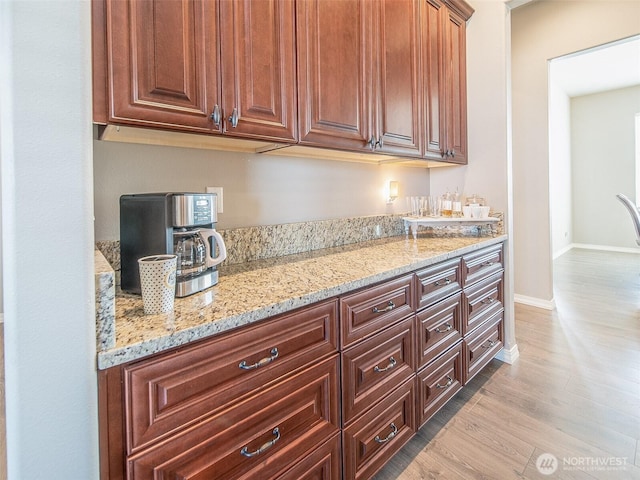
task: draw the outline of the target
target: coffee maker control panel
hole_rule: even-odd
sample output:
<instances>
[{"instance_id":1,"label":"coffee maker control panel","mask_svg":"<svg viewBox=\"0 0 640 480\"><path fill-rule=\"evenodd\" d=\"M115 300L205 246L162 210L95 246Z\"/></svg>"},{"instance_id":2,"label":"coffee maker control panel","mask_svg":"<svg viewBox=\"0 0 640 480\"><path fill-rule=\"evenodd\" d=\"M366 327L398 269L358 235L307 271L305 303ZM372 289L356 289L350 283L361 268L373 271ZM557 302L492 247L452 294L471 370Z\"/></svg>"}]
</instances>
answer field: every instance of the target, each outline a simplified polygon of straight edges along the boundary
<instances>
[{"instance_id":1,"label":"coffee maker control panel","mask_svg":"<svg viewBox=\"0 0 640 480\"><path fill-rule=\"evenodd\" d=\"M208 225L217 222L217 196L214 194L196 194L187 193L183 194L174 194L172 198L173 204L173 227L192 227L202 225Z\"/></svg>"}]
</instances>

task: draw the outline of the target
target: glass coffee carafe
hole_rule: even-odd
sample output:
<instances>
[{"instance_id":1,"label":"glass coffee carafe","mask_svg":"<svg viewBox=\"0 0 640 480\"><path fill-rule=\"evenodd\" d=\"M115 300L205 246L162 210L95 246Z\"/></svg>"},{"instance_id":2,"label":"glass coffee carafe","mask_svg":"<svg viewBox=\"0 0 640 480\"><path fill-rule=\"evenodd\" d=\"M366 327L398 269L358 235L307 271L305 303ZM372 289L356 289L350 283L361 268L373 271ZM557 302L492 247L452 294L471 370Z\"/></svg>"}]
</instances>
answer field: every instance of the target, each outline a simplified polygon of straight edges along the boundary
<instances>
[{"instance_id":1,"label":"glass coffee carafe","mask_svg":"<svg viewBox=\"0 0 640 480\"><path fill-rule=\"evenodd\" d=\"M204 272L210 267L219 263L225 258L221 255L217 258L211 258L211 248L207 237L219 237L219 233L214 230L204 229L196 229L192 230L184 229L174 230L174 252L177 256L177 267L176 276L180 279L190 278L198 275ZM218 245L223 245L221 238L216 238L218 241Z\"/></svg>"}]
</instances>

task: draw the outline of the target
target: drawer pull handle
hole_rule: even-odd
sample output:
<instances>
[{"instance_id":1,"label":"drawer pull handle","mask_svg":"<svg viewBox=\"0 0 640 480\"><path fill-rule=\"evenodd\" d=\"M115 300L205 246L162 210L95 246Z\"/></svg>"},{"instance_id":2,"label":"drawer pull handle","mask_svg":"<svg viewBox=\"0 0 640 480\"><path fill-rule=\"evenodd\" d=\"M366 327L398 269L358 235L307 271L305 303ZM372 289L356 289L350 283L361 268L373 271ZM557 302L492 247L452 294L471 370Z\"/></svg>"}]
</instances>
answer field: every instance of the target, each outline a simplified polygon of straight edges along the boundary
<instances>
[{"instance_id":1,"label":"drawer pull handle","mask_svg":"<svg viewBox=\"0 0 640 480\"><path fill-rule=\"evenodd\" d=\"M389 356L389 363L386 367L382 368L376 365L373 370L377 373L381 373L391 369L396 366L397 362L392 355L390 358Z\"/></svg>"},{"instance_id":2,"label":"drawer pull handle","mask_svg":"<svg viewBox=\"0 0 640 480\"><path fill-rule=\"evenodd\" d=\"M439 280L434 283L434 286L440 287L441 286L445 286L451 284L451 280L449 278L445 278L443 281Z\"/></svg>"},{"instance_id":3,"label":"drawer pull handle","mask_svg":"<svg viewBox=\"0 0 640 480\"><path fill-rule=\"evenodd\" d=\"M481 345L481 348L485 348L485 349L493 347L493 346L497 343L490 339L488 341L487 339L488 345L484 345L487 343Z\"/></svg>"},{"instance_id":4,"label":"drawer pull handle","mask_svg":"<svg viewBox=\"0 0 640 480\"><path fill-rule=\"evenodd\" d=\"M486 261L481 264L481 267L487 267L492 266L497 262L491 261Z\"/></svg>"},{"instance_id":5,"label":"drawer pull handle","mask_svg":"<svg viewBox=\"0 0 640 480\"><path fill-rule=\"evenodd\" d=\"M482 300L481 303L487 305L489 305L495 302L496 300L495 298L489 297L487 298Z\"/></svg>"},{"instance_id":6,"label":"drawer pull handle","mask_svg":"<svg viewBox=\"0 0 640 480\"><path fill-rule=\"evenodd\" d=\"M452 330L452 325L448 323L446 323L446 329L444 330L440 330L440 329L438 326L435 330L436 333L445 333Z\"/></svg>"},{"instance_id":7,"label":"drawer pull handle","mask_svg":"<svg viewBox=\"0 0 640 480\"><path fill-rule=\"evenodd\" d=\"M276 347L270 350L271 356L264 358L253 364L247 365L246 361L244 360L239 364L239 368L246 370L252 370L267 365L276 359L279 355L278 348Z\"/></svg>"},{"instance_id":8,"label":"drawer pull handle","mask_svg":"<svg viewBox=\"0 0 640 480\"><path fill-rule=\"evenodd\" d=\"M390 424L391 431L387 437L383 439L381 439L378 435L374 438L375 442L380 443L385 443L389 441L395 437L398 432L398 430L394 423Z\"/></svg>"},{"instance_id":9,"label":"drawer pull handle","mask_svg":"<svg viewBox=\"0 0 640 480\"><path fill-rule=\"evenodd\" d=\"M250 458L258 455L264 452L275 445L281 437L280 432L277 426L271 433L276 437L271 440L267 442L260 447L256 450L250 453L247 446L243 447L240 452L244 456Z\"/></svg>"},{"instance_id":10,"label":"drawer pull handle","mask_svg":"<svg viewBox=\"0 0 640 480\"><path fill-rule=\"evenodd\" d=\"M447 381L448 382L444 385L440 385L438 382L435 386L439 389L445 389L452 385L453 381L453 379L448 375L446 375Z\"/></svg>"},{"instance_id":11,"label":"drawer pull handle","mask_svg":"<svg viewBox=\"0 0 640 480\"><path fill-rule=\"evenodd\" d=\"M381 310L377 308L379 307L373 307L372 312L375 313L382 313L390 311L394 309L395 307L395 303L394 305L393 301L389 301L386 308L385 308Z\"/></svg>"}]
</instances>

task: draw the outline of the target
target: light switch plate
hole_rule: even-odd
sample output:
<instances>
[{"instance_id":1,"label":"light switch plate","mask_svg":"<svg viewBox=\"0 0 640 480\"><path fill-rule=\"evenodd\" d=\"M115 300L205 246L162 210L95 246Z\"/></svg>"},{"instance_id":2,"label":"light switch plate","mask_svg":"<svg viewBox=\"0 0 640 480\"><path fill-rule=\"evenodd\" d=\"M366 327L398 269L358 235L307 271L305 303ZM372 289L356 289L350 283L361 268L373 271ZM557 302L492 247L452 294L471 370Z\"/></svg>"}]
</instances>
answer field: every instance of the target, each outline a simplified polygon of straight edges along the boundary
<instances>
[{"instance_id":1,"label":"light switch plate","mask_svg":"<svg viewBox=\"0 0 640 480\"><path fill-rule=\"evenodd\" d=\"M223 187L206 187L206 193L213 193L217 194L217 213L223 213Z\"/></svg>"}]
</instances>

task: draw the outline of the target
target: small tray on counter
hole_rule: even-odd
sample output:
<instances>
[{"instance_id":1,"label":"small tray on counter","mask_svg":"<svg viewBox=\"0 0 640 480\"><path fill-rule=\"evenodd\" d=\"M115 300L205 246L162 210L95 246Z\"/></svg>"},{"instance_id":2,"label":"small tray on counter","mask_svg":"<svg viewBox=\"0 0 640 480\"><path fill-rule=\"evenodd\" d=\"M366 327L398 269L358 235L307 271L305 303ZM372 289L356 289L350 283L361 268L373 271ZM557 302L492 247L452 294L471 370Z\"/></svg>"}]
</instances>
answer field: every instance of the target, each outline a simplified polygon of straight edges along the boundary
<instances>
[{"instance_id":1,"label":"small tray on counter","mask_svg":"<svg viewBox=\"0 0 640 480\"><path fill-rule=\"evenodd\" d=\"M437 217L423 216L419 217L415 216L407 216L402 218L404 222L405 230L405 234L409 235L409 231L411 231L415 239L417 237L418 227L420 225L432 227L441 226L464 225L484 225L497 222L501 219L494 217L479 218L457 217Z\"/></svg>"}]
</instances>

